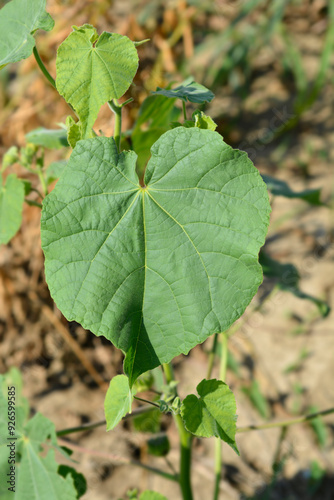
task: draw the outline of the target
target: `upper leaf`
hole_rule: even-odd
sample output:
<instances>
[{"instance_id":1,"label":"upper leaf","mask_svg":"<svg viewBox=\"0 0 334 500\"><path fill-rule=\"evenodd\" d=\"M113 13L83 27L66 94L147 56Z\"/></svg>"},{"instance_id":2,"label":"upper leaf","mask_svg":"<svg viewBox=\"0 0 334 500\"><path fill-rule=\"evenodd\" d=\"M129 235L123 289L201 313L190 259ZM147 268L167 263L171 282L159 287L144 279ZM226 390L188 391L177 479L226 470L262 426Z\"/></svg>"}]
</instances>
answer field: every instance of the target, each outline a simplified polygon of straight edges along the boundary
<instances>
[{"instance_id":1,"label":"upper leaf","mask_svg":"<svg viewBox=\"0 0 334 500\"><path fill-rule=\"evenodd\" d=\"M22 221L22 209L23 207L25 190L23 182L14 174L10 174L6 179L5 185L2 185L2 179L0 176L0 244L7 244L19 229Z\"/></svg>"},{"instance_id":2,"label":"upper leaf","mask_svg":"<svg viewBox=\"0 0 334 500\"><path fill-rule=\"evenodd\" d=\"M181 415L185 425L188 430L197 436L204 437L218 437L227 443L239 454L235 440L236 428L236 405L234 395L227 385L222 381L213 379L209 380L203 379L197 387L199 397L192 394L187 396L182 403L181 411Z\"/></svg>"},{"instance_id":3,"label":"upper leaf","mask_svg":"<svg viewBox=\"0 0 334 500\"><path fill-rule=\"evenodd\" d=\"M54 26L54 22L50 15L45 10L46 0L12 0L1 9L0 14L0 69L10 63L17 62L30 56L35 45L35 40L32 34L38 29L42 29L49 32Z\"/></svg>"},{"instance_id":4,"label":"upper leaf","mask_svg":"<svg viewBox=\"0 0 334 500\"><path fill-rule=\"evenodd\" d=\"M42 221L42 244L46 259L46 279L55 302L69 320L76 320L96 334L105 336L126 353L125 370L130 378L130 386L140 374L189 350L212 334L226 330L245 310L262 280L262 272L258 260L258 251L263 244L269 220L270 207L266 187L246 153L233 149L224 143L220 135L209 130L177 128L167 132L153 145L145 176L146 189L140 186L135 172L136 154L131 151L118 155L114 140L101 137L86 141L79 141L55 189L43 202Z\"/></svg>"},{"instance_id":5,"label":"upper leaf","mask_svg":"<svg viewBox=\"0 0 334 500\"><path fill-rule=\"evenodd\" d=\"M58 49L56 66L57 70L56 86L59 92L75 109L80 119L82 129L82 137L86 138L92 135L91 130L97 117L100 107L108 101L122 96L130 86L138 68L138 55L134 43L127 37L118 34L103 32L99 37L95 28L89 25L85 25L79 28L74 26L73 31Z\"/></svg>"},{"instance_id":6,"label":"upper leaf","mask_svg":"<svg viewBox=\"0 0 334 500\"><path fill-rule=\"evenodd\" d=\"M133 399L133 390L130 389L129 384L129 379L123 375L116 375L111 381L106 396L104 406L107 425L107 431L112 430L129 411L130 413Z\"/></svg>"},{"instance_id":7,"label":"upper leaf","mask_svg":"<svg viewBox=\"0 0 334 500\"><path fill-rule=\"evenodd\" d=\"M200 104L205 102L209 102L215 97L213 93L208 89L202 85L192 81L190 83L176 87L175 89L163 89L158 86L156 91L151 93L157 95L161 95L172 98L179 98L185 102L189 101L191 102Z\"/></svg>"}]
</instances>

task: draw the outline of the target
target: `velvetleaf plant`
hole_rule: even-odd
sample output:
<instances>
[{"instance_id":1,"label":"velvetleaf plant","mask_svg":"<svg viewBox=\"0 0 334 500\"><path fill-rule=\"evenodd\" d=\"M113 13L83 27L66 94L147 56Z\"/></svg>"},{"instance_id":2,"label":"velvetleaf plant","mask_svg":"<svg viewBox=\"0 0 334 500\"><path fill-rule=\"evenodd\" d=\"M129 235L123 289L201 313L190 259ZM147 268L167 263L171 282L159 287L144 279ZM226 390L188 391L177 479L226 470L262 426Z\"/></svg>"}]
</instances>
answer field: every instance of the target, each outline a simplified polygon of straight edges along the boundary
<instances>
[{"instance_id":1,"label":"velvetleaf plant","mask_svg":"<svg viewBox=\"0 0 334 500\"><path fill-rule=\"evenodd\" d=\"M215 130L217 125L199 109L194 112L191 120L187 120L185 102L203 104L215 98L212 92L191 80L173 89L159 89L147 98L140 110L136 124L130 134L133 149L121 151L121 125L122 109L129 101L117 102L129 88L138 69L137 43L119 34L103 32L100 36L92 25L77 26L58 49L56 62L57 76L55 81L46 69L36 49L34 34L37 29L51 30L54 23L45 10L45 0L12 0L0 11L0 26L11 41L7 44L2 33L0 40L0 66L26 58L33 52L43 73L76 114L77 119L69 116L64 127L55 131L37 129L26 136L30 144L19 153L15 149L8 152L2 171L17 161L38 175L43 188L43 204L41 224L42 245L45 257L45 276L53 299L66 318L77 322L98 336L103 335L124 353L124 374L112 378L105 400L107 430L112 430L131 409L134 396L143 389L142 375L162 365L168 385L160 400L153 404L162 410L173 413L180 435L180 473L172 479L179 481L183 499L192 500L190 469L192 436L215 437L227 443L239 454L236 442L236 405L234 395L223 380L204 379L197 386L197 395L188 395L182 402L178 396L170 362L176 355L185 354L212 335L224 332L242 315L262 281L262 268L258 260L259 251L264 243L269 221L270 207L266 185L246 153L231 148ZM1 208L0 215L1 243L7 243L19 228L24 197L34 189L11 173L1 187L0 196ZM99 136L93 129L99 110L107 102L115 116L114 137ZM65 147L73 148L69 160L44 168L43 147ZM36 469L37 489L31 498L45 498ZM67 477L68 499L76 498L71 477ZM181 98L185 120L179 123L179 109L173 104ZM54 431L45 424L43 439L49 436L55 445ZM164 498L157 493L146 492L140 498ZM50 194L48 184L59 177L59 182ZM141 125L149 121L151 127L143 132ZM3 217L11 210L12 218ZM6 22L9 14L14 22ZM276 190L283 188L274 184Z\"/></svg>"}]
</instances>

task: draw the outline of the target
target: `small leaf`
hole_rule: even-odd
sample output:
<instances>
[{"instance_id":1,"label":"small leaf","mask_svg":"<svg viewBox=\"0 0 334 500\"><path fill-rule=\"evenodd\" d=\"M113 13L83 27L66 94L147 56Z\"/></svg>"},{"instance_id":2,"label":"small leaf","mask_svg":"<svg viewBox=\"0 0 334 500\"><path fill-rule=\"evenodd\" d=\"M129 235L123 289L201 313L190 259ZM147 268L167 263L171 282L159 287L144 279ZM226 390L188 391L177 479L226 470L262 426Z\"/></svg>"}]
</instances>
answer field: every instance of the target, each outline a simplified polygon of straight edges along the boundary
<instances>
[{"instance_id":1,"label":"small leaf","mask_svg":"<svg viewBox=\"0 0 334 500\"><path fill-rule=\"evenodd\" d=\"M116 375L111 381L106 396L104 405L107 424L107 431L113 429L127 413L131 413L134 391L131 390L129 386L129 379L124 375Z\"/></svg>"},{"instance_id":2,"label":"small leaf","mask_svg":"<svg viewBox=\"0 0 334 500\"><path fill-rule=\"evenodd\" d=\"M19 161L19 159L18 148L15 146L11 146L6 152L3 156L2 163L2 172L7 168L12 165Z\"/></svg>"},{"instance_id":3,"label":"small leaf","mask_svg":"<svg viewBox=\"0 0 334 500\"><path fill-rule=\"evenodd\" d=\"M310 189L298 192L293 191L285 181L279 180L267 175L262 175L262 177L267 186L269 190L273 195L286 197L289 198L299 198L304 200L313 205L320 206L324 204L320 201L321 189Z\"/></svg>"},{"instance_id":4,"label":"small leaf","mask_svg":"<svg viewBox=\"0 0 334 500\"><path fill-rule=\"evenodd\" d=\"M169 453L170 449L170 443L168 437L165 433L161 433L161 434L156 435L151 438L147 440L148 449L148 453L152 455L162 457L160 456L165 456Z\"/></svg>"},{"instance_id":5,"label":"small leaf","mask_svg":"<svg viewBox=\"0 0 334 500\"><path fill-rule=\"evenodd\" d=\"M321 416L319 416L309 421L309 423L312 428L314 432L318 442L321 448L325 447L326 444L328 440L328 433L327 428ZM308 410L309 415L310 414L315 413L319 411L317 407L315 406L311 406Z\"/></svg>"},{"instance_id":6,"label":"small leaf","mask_svg":"<svg viewBox=\"0 0 334 500\"><path fill-rule=\"evenodd\" d=\"M53 130L51 129L47 129L43 127L38 127L40 128L35 129L28 133L25 137L27 142L32 143L36 145L51 149L57 149L68 146L67 135L66 130L62 129L57 129Z\"/></svg>"},{"instance_id":7,"label":"small leaf","mask_svg":"<svg viewBox=\"0 0 334 500\"><path fill-rule=\"evenodd\" d=\"M150 433L156 433L160 431L161 412L157 409L151 409L153 410L138 415L131 418L132 423L133 421L134 429L139 432Z\"/></svg>"},{"instance_id":8,"label":"small leaf","mask_svg":"<svg viewBox=\"0 0 334 500\"><path fill-rule=\"evenodd\" d=\"M193 81L185 85L181 85L173 89L163 89L159 87L151 94L158 95L162 95L166 97L173 98L179 98L185 102L189 101L195 103L201 104L205 102L209 102L215 97L213 93L208 89L202 85L197 83Z\"/></svg>"},{"instance_id":9,"label":"small leaf","mask_svg":"<svg viewBox=\"0 0 334 500\"><path fill-rule=\"evenodd\" d=\"M68 116L66 120L67 134L67 140L70 146L71 146L73 150L75 146L78 141L82 139L82 129L80 121L76 122L74 120L71 116Z\"/></svg>"},{"instance_id":10,"label":"small leaf","mask_svg":"<svg viewBox=\"0 0 334 500\"><path fill-rule=\"evenodd\" d=\"M202 111L196 110L193 114L192 116L195 122L195 126L202 129L206 129L210 130L215 131L217 127L217 124L213 121L211 117L204 114Z\"/></svg>"},{"instance_id":11,"label":"small leaf","mask_svg":"<svg viewBox=\"0 0 334 500\"><path fill-rule=\"evenodd\" d=\"M38 28L47 31L53 30L54 22L50 15L45 10L46 0L12 0L1 9L0 14L0 69L10 63L17 62L30 56L35 45L35 40L33 34Z\"/></svg>"},{"instance_id":12,"label":"small leaf","mask_svg":"<svg viewBox=\"0 0 334 500\"><path fill-rule=\"evenodd\" d=\"M155 491L146 490L140 495L139 500L167 500L167 498L159 493L153 492Z\"/></svg>"},{"instance_id":13,"label":"small leaf","mask_svg":"<svg viewBox=\"0 0 334 500\"><path fill-rule=\"evenodd\" d=\"M192 394L187 396L183 401L181 409L181 416L188 431L200 437L218 437L230 445L233 450L239 455L239 452L235 441L236 427L236 403L233 393L225 383L216 379L207 380L203 379L197 387L198 397Z\"/></svg>"},{"instance_id":14,"label":"small leaf","mask_svg":"<svg viewBox=\"0 0 334 500\"><path fill-rule=\"evenodd\" d=\"M15 174L11 174L6 178L5 185L2 185L2 177L0 177L0 244L7 244L19 230L22 220L22 212L25 190L24 184L20 181Z\"/></svg>"},{"instance_id":15,"label":"small leaf","mask_svg":"<svg viewBox=\"0 0 334 500\"><path fill-rule=\"evenodd\" d=\"M56 85L59 92L75 109L80 119L83 138L92 137L92 128L97 117L100 107L108 101L120 98L130 86L138 68L138 55L134 44L128 37L113 33L103 32L99 37L95 28L89 25L85 25L81 27L73 27L73 31L61 45L58 49L56 65L57 69Z\"/></svg>"},{"instance_id":16,"label":"small leaf","mask_svg":"<svg viewBox=\"0 0 334 500\"><path fill-rule=\"evenodd\" d=\"M154 377L151 371L148 371L144 373L136 380L134 387L137 393L139 392L143 392L147 391L152 388L152 387L154 383Z\"/></svg>"}]
</instances>

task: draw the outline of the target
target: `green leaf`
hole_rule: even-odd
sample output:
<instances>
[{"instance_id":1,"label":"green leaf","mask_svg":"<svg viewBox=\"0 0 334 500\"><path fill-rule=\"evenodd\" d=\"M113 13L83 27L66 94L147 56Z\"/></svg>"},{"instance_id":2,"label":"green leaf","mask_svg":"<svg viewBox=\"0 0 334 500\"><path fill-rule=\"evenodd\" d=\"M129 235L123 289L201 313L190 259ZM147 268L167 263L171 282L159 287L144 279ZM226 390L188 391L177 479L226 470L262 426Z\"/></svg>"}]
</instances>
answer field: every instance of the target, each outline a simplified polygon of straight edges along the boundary
<instances>
[{"instance_id":1,"label":"green leaf","mask_svg":"<svg viewBox=\"0 0 334 500\"><path fill-rule=\"evenodd\" d=\"M203 379L197 387L198 397L192 394L187 396L182 403L181 412L181 416L188 431L200 437L218 437L231 446L238 455L239 453L235 440L236 428L236 405L234 395L227 385L223 382L215 379L207 380Z\"/></svg>"},{"instance_id":2,"label":"green leaf","mask_svg":"<svg viewBox=\"0 0 334 500\"><path fill-rule=\"evenodd\" d=\"M139 500L167 500L167 498L159 493L153 492L155 491L146 490L140 495Z\"/></svg>"},{"instance_id":3,"label":"green leaf","mask_svg":"<svg viewBox=\"0 0 334 500\"><path fill-rule=\"evenodd\" d=\"M200 104L205 102L209 102L215 97L213 93L208 89L202 85L197 83L193 81L187 84L178 86L174 89L163 89L157 86L157 90L151 94L158 95L162 95L166 97L173 98L179 98L185 102L189 101L191 102Z\"/></svg>"},{"instance_id":4,"label":"green leaf","mask_svg":"<svg viewBox=\"0 0 334 500\"><path fill-rule=\"evenodd\" d=\"M82 139L82 129L80 121L76 122L71 116L68 116L66 120L67 134L67 140L70 146L74 149L75 146L78 141Z\"/></svg>"},{"instance_id":5,"label":"green leaf","mask_svg":"<svg viewBox=\"0 0 334 500\"><path fill-rule=\"evenodd\" d=\"M67 160L58 160L60 161L53 162L47 167L46 172L46 181L48 185L55 181L56 179L57 181L64 170L67 164Z\"/></svg>"},{"instance_id":6,"label":"green leaf","mask_svg":"<svg viewBox=\"0 0 334 500\"><path fill-rule=\"evenodd\" d=\"M43 203L42 222L42 243L46 260L46 277L53 299L68 320L75 320L97 335L104 335L126 354L124 368L130 379L130 387L140 374L170 360L205 340L209 335L226 330L243 313L262 281L262 271L258 261L258 251L263 244L269 220L270 207L266 187L246 153L231 149L216 132L196 128L188 129L181 128L168 131L153 145L145 176L146 189L140 186L135 172L136 154L128 150L119 155L113 139L100 137L78 143L56 187Z\"/></svg>"},{"instance_id":7,"label":"green leaf","mask_svg":"<svg viewBox=\"0 0 334 500\"><path fill-rule=\"evenodd\" d=\"M28 133L25 137L27 142L32 143L36 145L51 149L58 149L69 145L67 139L67 134L66 130L61 128L53 130L51 129L47 129L43 127L38 128Z\"/></svg>"},{"instance_id":8,"label":"green leaf","mask_svg":"<svg viewBox=\"0 0 334 500\"><path fill-rule=\"evenodd\" d=\"M131 418L133 425L135 430L139 432L157 433L160 429L161 413L158 409L151 409L153 410L138 415Z\"/></svg>"},{"instance_id":9,"label":"green leaf","mask_svg":"<svg viewBox=\"0 0 334 500\"><path fill-rule=\"evenodd\" d=\"M327 428L321 416L319 416L309 421L309 423L312 428L314 432L320 447L322 448L325 447L328 440L328 433ZM316 406L312 406L308 408L308 412L306 413L312 414L318 412L319 410Z\"/></svg>"},{"instance_id":10,"label":"green leaf","mask_svg":"<svg viewBox=\"0 0 334 500\"><path fill-rule=\"evenodd\" d=\"M202 111L196 110L193 114L192 116L195 121L195 126L199 128L213 130L211 131L215 131L217 127L217 125L212 119L210 116L205 115Z\"/></svg>"},{"instance_id":11,"label":"green leaf","mask_svg":"<svg viewBox=\"0 0 334 500\"><path fill-rule=\"evenodd\" d=\"M15 174L10 174L6 179L4 186L3 183L2 177L0 177L0 244L7 244L10 240L16 234L20 227L22 220L22 213L25 191L24 184L20 181Z\"/></svg>"},{"instance_id":12,"label":"green leaf","mask_svg":"<svg viewBox=\"0 0 334 500\"><path fill-rule=\"evenodd\" d=\"M34 33L38 28L47 31L53 30L54 22L50 15L45 10L46 0L12 0L1 9L0 14L0 69L10 63L17 62L30 56L35 45Z\"/></svg>"},{"instance_id":13,"label":"green leaf","mask_svg":"<svg viewBox=\"0 0 334 500\"><path fill-rule=\"evenodd\" d=\"M79 473L74 469L73 468L66 465L60 465L58 468L58 472L62 477L66 478L67 474L71 476L73 480L74 486L77 492L77 498L79 498L85 494L87 489L87 483L85 478L83 474Z\"/></svg>"},{"instance_id":14,"label":"green leaf","mask_svg":"<svg viewBox=\"0 0 334 500\"><path fill-rule=\"evenodd\" d=\"M134 391L130 389L128 376L122 375L116 375L111 381L106 395L104 404L106 421L107 421L107 431L113 429L127 413L131 413Z\"/></svg>"},{"instance_id":15,"label":"green leaf","mask_svg":"<svg viewBox=\"0 0 334 500\"><path fill-rule=\"evenodd\" d=\"M18 148L15 146L11 146L6 152L3 156L2 162L2 166L1 171L3 172L5 169L19 161L19 159Z\"/></svg>"},{"instance_id":16,"label":"green leaf","mask_svg":"<svg viewBox=\"0 0 334 500\"><path fill-rule=\"evenodd\" d=\"M317 306L320 313L323 317L327 317L331 309L325 301L310 295L300 290L299 285L300 277L298 271L294 265L290 263L283 264L278 261L273 259L266 253L262 250L259 256L259 260L263 270L264 275L270 278L278 278L277 286L282 290L287 291L293 294L298 298L308 300L312 302Z\"/></svg>"},{"instance_id":17,"label":"green leaf","mask_svg":"<svg viewBox=\"0 0 334 500\"><path fill-rule=\"evenodd\" d=\"M148 453L152 455L162 457L160 456L165 456L169 453L170 449L170 443L168 437L165 433L161 433L161 434L156 435L151 438L147 440L148 449Z\"/></svg>"},{"instance_id":18,"label":"green leaf","mask_svg":"<svg viewBox=\"0 0 334 500\"><path fill-rule=\"evenodd\" d=\"M320 206L324 204L320 201L321 189L308 189L303 191L297 192L293 191L285 181L279 180L267 175L261 175L268 188L273 195L286 197L289 198L299 198L304 200L313 205Z\"/></svg>"},{"instance_id":19,"label":"green leaf","mask_svg":"<svg viewBox=\"0 0 334 500\"><path fill-rule=\"evenodd\" d=\"M56 85L59 92L75 109L80 119L82 130L82 138L92 137L92 128L96 119L101 106L110 100L120 98L130 86L138 68L138 58L137 51L133 43L128 37L113 33L104 32L98 37L97 30L88 24L78 28L74 26L73 31L58 49L56 65L57 69Z\"/></svg>"}]
</instances>

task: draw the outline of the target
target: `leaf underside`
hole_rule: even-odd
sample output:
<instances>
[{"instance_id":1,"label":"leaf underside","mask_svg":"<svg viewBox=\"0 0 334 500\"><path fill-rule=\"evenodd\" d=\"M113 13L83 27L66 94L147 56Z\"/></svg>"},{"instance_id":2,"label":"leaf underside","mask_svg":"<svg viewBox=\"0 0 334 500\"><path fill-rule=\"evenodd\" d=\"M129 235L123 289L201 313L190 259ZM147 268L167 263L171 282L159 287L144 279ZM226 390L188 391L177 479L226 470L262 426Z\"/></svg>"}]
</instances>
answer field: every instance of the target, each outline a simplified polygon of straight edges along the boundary
<instances>
[{"instance_id":1,"label":"leaf underside","mask_svg":"<svg viewBox=\"0 0 334 500\"><path fill-rule=\"evenodd\" d=\"M270 207L266 187L247 155L226 145L219 134L208 130L179 128L167 132L153 145L144 180L146 188L140 186L135 172L136 154L130 150L119 155L113 139L100 137L78 143L61 178L53 192L44 200L41 225L46 275L51 294L59 308L68 319L77 321L97 335L104 335L126 354L124 368L131 385L140 374L170 360L180 353L185 353L212 334L226 330L244 311L262 281L262 272L258 260L258 251L263 244L269 220Z\"/></svg>"},{"instance_id":2,"label":"leaf underside","mask_svg":"<svg viewBox=\"0 0 334 500\"><path fill-rule=\"evenodd\" d=\"M30 56L35 45L35 40L33 34L38 28L47 31L53 30L54 22L51 17L45 10L46 0L12 0L1 9L0 14L0 69L10 63L17 62Z\"/></svg>"},{"instance_id":3,"label":"leaf underside","mask_svg":"<svg viewBox=\"0 0 334 500\"><path fill-rule=\"evenodd\" d=\"M106 396L104 406L107 425L107 431L112 430L129 411L130 413L133 399L133 393L129 386L129 379L123 375L116 375L111 381Z\"/></svg>"},{"instance_id":4,"label":"leaf underside","mask_svg":"<svg viewBox=\"0 0 334 500\"><path fill-rule=\"evenodd\" d=\"M82 138L87 138L92 136L91 130L97 117L100 107L108 101L121 97L130 86L138 68L138 55L134 44L128 37L113 33L104 32L98 37L96 29L88 24L78 28L73 26L74 30L58 48L56 65L57 71L56 85L59 92L67 102L71 104L78 114L81 124Z\"/></svg>"}]
</instances>

